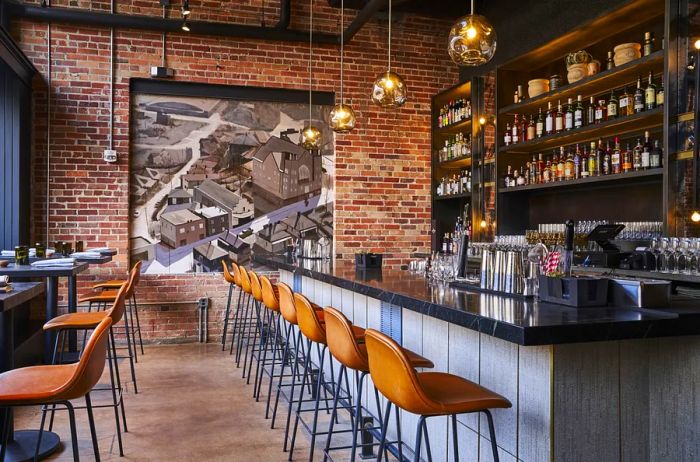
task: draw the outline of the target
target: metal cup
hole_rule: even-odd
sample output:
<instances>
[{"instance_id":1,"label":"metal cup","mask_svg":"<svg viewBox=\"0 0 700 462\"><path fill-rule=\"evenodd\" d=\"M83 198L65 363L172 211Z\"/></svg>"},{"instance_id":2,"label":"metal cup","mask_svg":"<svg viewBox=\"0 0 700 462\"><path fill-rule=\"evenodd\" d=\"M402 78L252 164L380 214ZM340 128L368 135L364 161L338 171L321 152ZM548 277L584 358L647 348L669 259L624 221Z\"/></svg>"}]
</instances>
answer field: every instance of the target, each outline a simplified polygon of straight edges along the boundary
<instances>
[{"instance_id":1,"label":"metal cup","mask_svg":"<svg viewBox=\"0 0 700 462\"><path fill-rule=\"evenodd\" d=\"M493 290L498 291L503 291L505 286L506 255L506 252L502 250L496 250L494 256L493 284L492 286Z\"/></svg>"},{"instance_id":2,"label":"metal cup","mask_svg":"<svg viewBox=\"0 0 700 462\"><path fill-rule=\"evenodd\" d=\"M484 289L493 289L493 274L494 256L492 251L488 249L484 249L481 256L480 287Z\"/></svg>"}]
</instances>

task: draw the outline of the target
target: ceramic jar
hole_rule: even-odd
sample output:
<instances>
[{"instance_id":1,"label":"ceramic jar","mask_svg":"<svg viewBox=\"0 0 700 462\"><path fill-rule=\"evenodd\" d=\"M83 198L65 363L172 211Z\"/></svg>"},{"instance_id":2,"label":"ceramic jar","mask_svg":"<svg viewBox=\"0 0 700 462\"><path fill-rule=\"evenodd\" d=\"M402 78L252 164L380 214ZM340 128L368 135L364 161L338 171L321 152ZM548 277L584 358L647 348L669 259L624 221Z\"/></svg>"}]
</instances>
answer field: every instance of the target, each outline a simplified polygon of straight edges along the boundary
<instances>
[{"instance_id":1,"label":"ceramic jar","mask_svg":"<svg viewBox=\"0 0 700 462\"><path fill-rule=\"evenodd\" d=\"M528 94L530 98L533 98L549 91L550 91L550 84L549 80L545 79L533 79L528 82Z\"/></svg>"},{"instance_id":2,"label":"ceramic jar","mask_svg":"<svg viewBox=\"0 0 700 462\"><path fill-rule=\"evenodd\" d=\"M634 60L641 58L641 45L638 43L624 43L614 47L614 60L615 66L620 66Z\"/></svg>"},{"instance_id":3,"label":"ceramic jar","mask_svg":"<svg viewBox=\"0 0 700 462\"><path fill-rule=\"evenodd\" d=\"M588 63L579 63L577 64L573 64L568 67L567 79L570 85L571 84L582 79L588 75Z\"/></svg>"}]
</instances>

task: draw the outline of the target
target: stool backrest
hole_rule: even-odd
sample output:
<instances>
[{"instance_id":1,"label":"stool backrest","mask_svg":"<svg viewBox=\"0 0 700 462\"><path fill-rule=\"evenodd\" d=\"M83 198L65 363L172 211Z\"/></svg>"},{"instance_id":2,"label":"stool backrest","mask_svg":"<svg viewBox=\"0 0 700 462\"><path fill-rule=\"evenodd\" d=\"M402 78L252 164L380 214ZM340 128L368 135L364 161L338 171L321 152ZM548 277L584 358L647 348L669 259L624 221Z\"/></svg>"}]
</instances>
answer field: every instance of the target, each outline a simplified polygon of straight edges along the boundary
<instances>
[{"instance_id":1,"label":"stool backrest","mask_svg":"<svg viewBox=\"0 0 700 462\"><path fill-rule=\"evenodd\" d=\"M249 275L247 270L242 266L243 265L239 266L241 278L241 289L245 292L249 294L251 293L251 284Z\"/></svg>"},{"instance_id":2,"label":"stool backrest","mask_svg":"<svg viewBox=\"0 0 700 462\"><path fill-rule=\"evenodd\" d=\"M420 413L420 410L433 406L432 400L425 395L418 381L417 374L403 350L392 338L373 329L367 329L365 333L365 341L368 354L370 375L375 386L387 399L404 410L415 413Z\"/></svg>"},{"instance_id":3,"label":"stool backrest","mask_svg":"<svg viewBox=\"0 0 700 462\"><path fill-rule=\"evenodd\" d=\"M279 289L279 305L281 314L286 321L293 325L297 325L298 321L293 291L291 289L287 284L279 282L277 285Z\"/></svg>"},{"instance_id":4,"label":"stool backrest","mask_svg":"<svg viewBox=\"0 0 700 462\"><path fill-rule=\"evenodd\" d=\"M107 351L109 329L112 324L112 320L108 315L100 323L92 333L84 348L83 352L72 376L61 388L58 392L59 400L63 400L72 399L83 396L91 390L99 380L104 370Z\"/></svg>"},{"instance_id":5,"label":"stool backrest","mask_svg":"<svg viewBox=\"0 0 700 462\"><path fill-rule=\"evenodd\" d=\"M235 283L235 276L231 274L227 265L226 261L222 259L221 261L223 270L223 274L225 281L231 284ZM234 273L235 273L235 263L232 263L232 265Z\"/></svg>"},{"instance_id":6,"label":"stool backrest","mask_svg":"<svg viewBox=\"0 0 700 462\"><path fill-rule=\"evenodd\" d=\"M329 349L332 356L342 364L354 370L366 371L368 367L367 354L361 350L355 338L350 321L345 316L341 311L331 307L324 307L324 313L325 327L327 343Z\"/></svg>"},{"instance_id":7,"label":"stool backrest","mask_svg":"<svg viewBox=\"0 0 700 462\"><path fill-rule=\"evenodd\" d=\"M133 292L133 291L140 281L140 278L142 263L141 259L134 264L130 273L130 277L133 273L134 276L132 282L132 292L128 294L130 298Z\"/></svg>"},{"instance_id":8,"label":"stool backrest","mask_svg":"<svg viewBox=\"0 0 700 462\"><path fill-rule=\"evenodd\" d=\"M108 312L109 316L112 320L112 324L116 324L121 320L124 315L125 309L125 301L129 296L129 281L126 282L128 283L123 285L119 290L111 308Z\"/></svg>"},{"instance_id":9,"label":"stool backrest","mask_svg":"<svg viewBox=\"0 0 700 462\"><path fill-rule=\"evenodd\" d=\"M240 268L238 264L234 262L231 262L233 273L233 283L235 283L239 288L241 285L241 275Z\"/></svg>"},{"instance_id":10,"label":"stool backrest","mask_svg":"<svg viewBox=\"0 0 700 462\"><path fill-rule=\"evenodd\" d=\"M299 329L306 338L314 342L324 344L326 343L326 334L324 326L322 325L316 312L309 301L303 294L295 293L294 295Z\"/></svg>"},{"instance_id":11,"label":"stool backrest","mask_svg":"<svg viewBox=\"0 0 700 462\"><path fill-rule=\"evenodd\" d=\"M253 270L249 271L251 290L253 297L256 301L263 302L262 289L258 275Z\"/></svg>"},{"instance_id":12,"label":"stool backrest","mask_svg":"<svg viewBox=\"0 0 700 462\"><path fill-rule=\"evenodd\" d=\"M261 275L259 278L262 290L262 296L264 305L269 309L273 311L280 311L280 305L277 294L271 282L267 276Z\"/></svg>"}]
</instances>

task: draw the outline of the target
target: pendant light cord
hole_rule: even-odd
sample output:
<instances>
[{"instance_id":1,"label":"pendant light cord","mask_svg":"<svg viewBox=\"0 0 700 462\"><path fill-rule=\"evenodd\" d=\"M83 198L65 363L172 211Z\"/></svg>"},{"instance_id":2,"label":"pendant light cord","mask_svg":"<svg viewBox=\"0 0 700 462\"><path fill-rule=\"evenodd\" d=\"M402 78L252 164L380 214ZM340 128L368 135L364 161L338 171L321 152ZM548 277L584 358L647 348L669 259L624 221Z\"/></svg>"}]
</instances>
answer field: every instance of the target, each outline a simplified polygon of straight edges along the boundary
<instances>
[{"instance_id":1,"label":"pendant light cord","mask_svg":"<svg viewBox=\"0 0 700 462\"><path fill-rule=\"evenodd\" d=\"M474 13L474 0L471 0L471 14L473 17Z\"/></svg>"},{"instance_id":2,"label":"pendant light cord","mask_svg":"<svg viewBox=\"0 0 700 462\"><path fill-rule=\"evenodd\" d=\"M341 4L340 39L340 95L341 105L344 104L344 0L341 0Z\"/></svg>"},{"instance_id":3,"label":"pendant light cord","mask_svg":"<svg viewBox=\"0 0 700 462\"><path fill-rule=\"evenodd\" d=\"M389 18L388 41L388 73L391 72L391 54L392 32L392 2L393 1L389 0L388 18Z\"/></svg>"},{"instance_id":4,"label":"pendant light cord","mask_svg":"<svg viewBox=\"0 0 700 462\"><path fill-rule=\"evenodd\" d=\"M308 67L309 71L309 126L311 126L312 114L312 50L313 28L313 0L310 0L310 13L309 36L309 63Z\"/></svg>"}]
</instances>

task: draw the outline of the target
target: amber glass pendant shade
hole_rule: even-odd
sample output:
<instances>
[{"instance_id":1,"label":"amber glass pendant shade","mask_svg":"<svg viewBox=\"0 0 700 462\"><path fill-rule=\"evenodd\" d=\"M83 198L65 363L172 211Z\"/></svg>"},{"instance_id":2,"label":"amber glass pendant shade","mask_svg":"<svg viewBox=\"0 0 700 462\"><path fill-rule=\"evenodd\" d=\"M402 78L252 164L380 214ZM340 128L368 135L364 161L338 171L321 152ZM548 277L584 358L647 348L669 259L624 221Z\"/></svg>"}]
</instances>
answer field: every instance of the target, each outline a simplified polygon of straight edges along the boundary
<instances>
[{"instance_id":1,"label":"amber glass pendant shade","mask_svg":"<svg viewBox=\"0 0 700 462\"><path fill-rule=\"evenodd\" d=\"M337 133L347 133L354 129L356 124L356 117L352 108L348 105L341 103L334 106L330 113L330 126L333 131Z\"/></svg>"},{"instance_id":2,"label":"amber glass pendant shade","mask_svg":"<svg viewBox=\"0 0 700 462\"><path fill-rule=\"evenodd\" d=\"M486 18L480 15L472 14L460 18L452 27L450 31L448 43L448 52L452 60L457 64L461 66L479 66L485 64L491 60L495 54L497 43L497 35L495 30Z\"/></svg>"},{"instance_id":3,"label":"amber glass pendant shade","mask_svg":"<svg viewBox=\"0 0 700 462\"><path fill-rule=\"evenodd\" d=\"M407 99L407 87L402 77L392 71L388 71L378 76L374 83L371 99L377 104L386 108L397 108L403 105Z\"/></svg>"},{"instance_id":4,"label":"amber glass pendant shade","mask_svg":"<svg viewBox=\"0 0 700 462\"><path fill-rule=\"evenodd\" d=\"M310 150L316 150L320 149L322 136L320 131L315 127L311 125L307 125L301 132L301 136L300 145L305 149Z\"/></svg>"}]
</instances>

